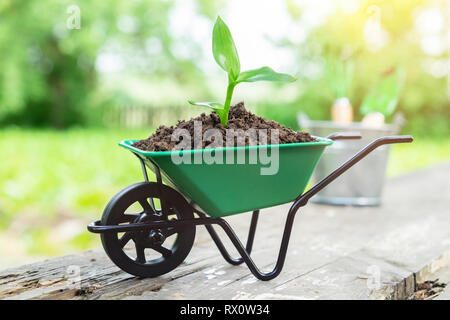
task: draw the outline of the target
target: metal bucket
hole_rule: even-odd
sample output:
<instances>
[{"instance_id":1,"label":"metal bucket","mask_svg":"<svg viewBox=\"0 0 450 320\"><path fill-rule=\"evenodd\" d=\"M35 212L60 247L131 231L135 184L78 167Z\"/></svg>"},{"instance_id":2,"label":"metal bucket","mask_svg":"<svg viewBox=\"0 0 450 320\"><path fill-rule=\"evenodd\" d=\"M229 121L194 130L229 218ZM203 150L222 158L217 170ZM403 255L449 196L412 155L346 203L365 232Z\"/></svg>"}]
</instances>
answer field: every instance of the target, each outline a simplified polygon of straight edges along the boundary
<instances>
[{"instance_id":1,"label":"metal bucket","mask_svg":"<svg viewBox=\"0 0 450 320\"><path fill-rule=\"evenodd\" d=\"M332 184L328 186L318 193L311 201L328 204L339 205L368 206L377 206L381 204L381 199L390 147L387 145L376 149L362 161L357 163L352 169L346 172L341 176ZM306 128L312 135L319 136L326 136L335 132L359 132L362 136L362 140L351 140L335 141L326 151L322 156L312 176L312 183L315 184L325 177L369 143L375 139L384 136L394 135L398 133L399 129L397 125L386 124L378 128L370 128L363 126L361 122L356 122L346 125L342 125L329 121L315 121L307 119L305 116L299 115L298 121L302 128Z\"/></svg>"}]
</instances>

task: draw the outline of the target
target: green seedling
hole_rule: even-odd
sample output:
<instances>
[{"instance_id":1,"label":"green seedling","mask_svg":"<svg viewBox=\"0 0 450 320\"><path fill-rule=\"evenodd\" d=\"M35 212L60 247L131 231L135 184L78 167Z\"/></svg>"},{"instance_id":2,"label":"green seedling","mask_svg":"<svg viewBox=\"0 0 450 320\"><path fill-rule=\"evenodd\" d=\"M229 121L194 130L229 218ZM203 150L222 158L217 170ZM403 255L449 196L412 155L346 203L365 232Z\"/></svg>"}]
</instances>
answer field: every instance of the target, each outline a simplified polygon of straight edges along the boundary
<instances>
[{"instance_id":1,"label":"green seedling","mask_svg":"<svg viewBox=\"0 0 450 320\"><path fill-rule=\"evenodd\" d=\"M380 79L371 92L364 97L360 110L363 115L366 115L372 112L380 112L386 117L387 117L393 114L398 103L399 97L403 86L405 75L403 69L399 68L391 68L382 74Z\"/></svg>"},{"instance_id":2,"label":"green seedling","mask_svg":"<svg viewBox=\"0 0 450 320\"><path fill-rule=\"evenodd\" d=\"M238 53L229 29L222 19L218 17L213 28L212 41L212 47L213 55L217 63L228 75L228 85L224 104L213 102L199 102L189 101L190 104L197 106L208 107L214 109L219 116L223 126L226 127L228 122L228 116L232 97L235 86L242 82L270 81L277 82L292 82L297 79L290 75L276 72L271 68L266 66L256 69L241 72L240 67L241 69Z\"/></svg>"},{"instance_id":3,"label":"green seedling","mask_svg":"<svg viewBox=\"0 0 450 320\"><path fill-rule=\"evenodd\" d=\"M326 57L326 61L325 68L327 80L330 88L335 98L349 97L353 77L354 73L354 63L351 61L344 61L340 58L336 57L329 55L331 56Z\"/></svg>"}]
</instances>

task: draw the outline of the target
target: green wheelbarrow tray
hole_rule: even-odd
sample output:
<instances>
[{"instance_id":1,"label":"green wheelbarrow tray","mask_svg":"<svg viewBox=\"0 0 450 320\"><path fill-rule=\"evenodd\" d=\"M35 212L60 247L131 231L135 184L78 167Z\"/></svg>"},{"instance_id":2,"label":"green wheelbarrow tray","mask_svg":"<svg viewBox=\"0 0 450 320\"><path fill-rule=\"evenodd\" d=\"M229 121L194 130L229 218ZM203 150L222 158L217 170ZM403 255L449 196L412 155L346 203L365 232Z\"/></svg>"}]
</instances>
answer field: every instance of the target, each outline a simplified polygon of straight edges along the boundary
<instances>
[{"instance_id":1,"label":"green wheelbarrow tray","mask_svg":"<svg viewBox=\"0 0 450 320\"><path fill-rule=\"evenodd\" d=\"M161 171L164 182L177 190L211 217L221 217L246 212L278 205L292 201L304 191L317 164L325 148L334 142L329 139L316 137L317 141L312 142L260 146L255 146L209 149L152 152L143 151L132 146L136 140L122 140L119 144L142 158L147 166L154 170L154 165L158 166ZM223 153L221 163L206 164L203 160L203 156L215 155L219 152ZM177 164L172 160L173 156L184 156L188 163L181 163ZM249 163L252 156L257 160L253 164ZM264 157L267 153L267 157L260 161L260 154ZM233 163L227 165L227 160ZM241 164L237 161L241 157Z\"/></svg>"},{"instance_id":2,"label":"green wheelbarrow tray","mask_svg":"<svg viewBox=\"0 0 450 320\"><path fill-rule=\"evenodd\" d=\"M305 189L315 167L326 146L331 145L333 140L352 139L362 138L359 134L337 133L324 138L317 138L317 142L276 145L161 152L146 152L133 147L134 140L121 141L120 145L132 151L140 160L145 181L133 184L123 189L112 198L104 210L101 220L94 221L88 225L88 230L101 235L102 244L109 258L124 271L140 277L155 277L168 273L182 263L190 251L194 243L196 226L204 225L225 260L232 265L246 264L254 276L261 280L270 280L278 276L283 268L295 215L313 196L378 147L386 144L412 142L412 136L389 136L376 139L307 191ZM262 272L256 265L250 256L252 249L260 209L293 201L286 218L280 249L275 266L272 271ZM244 246L231 227L222 217L246 211L253 211L246 245ZM236 259L231 256L212 225L217 225L225 232L240 256ZM212 158L204 158L205 154L215 156L221 151L227 152L235 158L237 164L227 164L213 163ZM261 157L259 163L253 157L256 151L269 151L270 157ZM147 173L147 166L155 172L156 182L150 182ZM142 208L142 212L128 211L137 202ZM134 254L130 255L129 243L135 246ZM176 156L185 156L185 161L180 163ZM155 206L155 199L160 201L160 207ZM243 164L237 162L239 153ZM149 259L146 250L152 253ZM200 165L194 162L196 156Z\"/></svg>"}]
</instances>

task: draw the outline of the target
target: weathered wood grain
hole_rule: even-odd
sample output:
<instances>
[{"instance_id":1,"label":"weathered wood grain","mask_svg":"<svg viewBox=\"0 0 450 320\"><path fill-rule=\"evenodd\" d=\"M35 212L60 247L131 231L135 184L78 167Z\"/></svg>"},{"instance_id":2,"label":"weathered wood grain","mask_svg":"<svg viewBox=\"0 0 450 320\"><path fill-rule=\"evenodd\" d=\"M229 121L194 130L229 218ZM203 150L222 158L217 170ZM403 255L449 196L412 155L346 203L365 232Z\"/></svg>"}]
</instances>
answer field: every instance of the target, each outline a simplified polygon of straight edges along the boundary
<instances>
[{"instance_id":1,"label":"weathered wood grain","mask_svg":"<svg viewBox=\"0 0 450 320\"><path fill-rule=\"evenodd\" d=\"M450 264L450 234L450 162L438 166L389 180L386 186L383 206L378 208L335 207L311 204L299 212L295 222L284 269L279 277L267 282L256 280L245 266L230 266L222 258L203 227L199 227L195 245L185 262L169 274L153 279L138 279L121 271L110 262L101 248L6 270L0 272L0 299L260 299L341 299L406 298L413 292L417 277L424 277L428 269ZM257 264L263 269L270 270L276 261L288 205L262 210L256 235L253 256ZM244 241L250 219L250 214L242 214L227 219Z\"/></svg>"}]
</instances>

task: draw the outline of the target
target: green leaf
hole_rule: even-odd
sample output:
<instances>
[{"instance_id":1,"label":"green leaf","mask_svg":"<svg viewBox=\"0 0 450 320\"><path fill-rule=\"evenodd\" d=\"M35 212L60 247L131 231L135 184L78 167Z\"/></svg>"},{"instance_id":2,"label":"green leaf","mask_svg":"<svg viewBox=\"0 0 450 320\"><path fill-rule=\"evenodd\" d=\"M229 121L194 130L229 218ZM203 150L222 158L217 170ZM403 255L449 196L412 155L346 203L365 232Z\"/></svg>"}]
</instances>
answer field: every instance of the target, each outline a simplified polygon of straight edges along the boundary
<instances>
[{"instance_id":1,"label":"green leaf","mask_svg":"<svg viewBox=\"0 0 450 320\"><path fill-rule=\"evenodd\" d=\"M221 104L216 102L195 102L190 100L188 101L191 105L205 107L211 108L215 110L219 109L223 109L225 107Z\"/></svg>"},{"instance_id":2,"label":"green leaf","mask_svg":"<svg viewBox=\"0 0 450 320\"><path fill-rule=\"evenodd\" d=\"M383 75L375 86L364 98L359 111L364 115L377 111L381 113L386 117L387 117L393 114L397 106L404 81L404 70L400 68Z\"/></svg>"},{"instance_id":3,"label":"green leaf","mask_svg":"<svg viewBox=\"0 0 450 320\"><path fill-rule=\"evenodd\" d=\"M288 74L275 72L274 70L269 67L265 66L260 68L243 72L238 76L237 82L250 82L263 81L286 82L292 82L298 79Z\"/></svg>"},{"instance_id":4,"label":"green leaf","mask_svg":"<svg viewBox=\"0 0 450 320\"><path fill-rule=\"evenodd\" d=\"M214 57L219 66L228 73L233 81L235 81L239 75L240 71L240 63L238 54L232 37L230 31L227 26L219 16L217 19L214 26L212 38L212 49Z\"/></svg>"}]
</instances>

